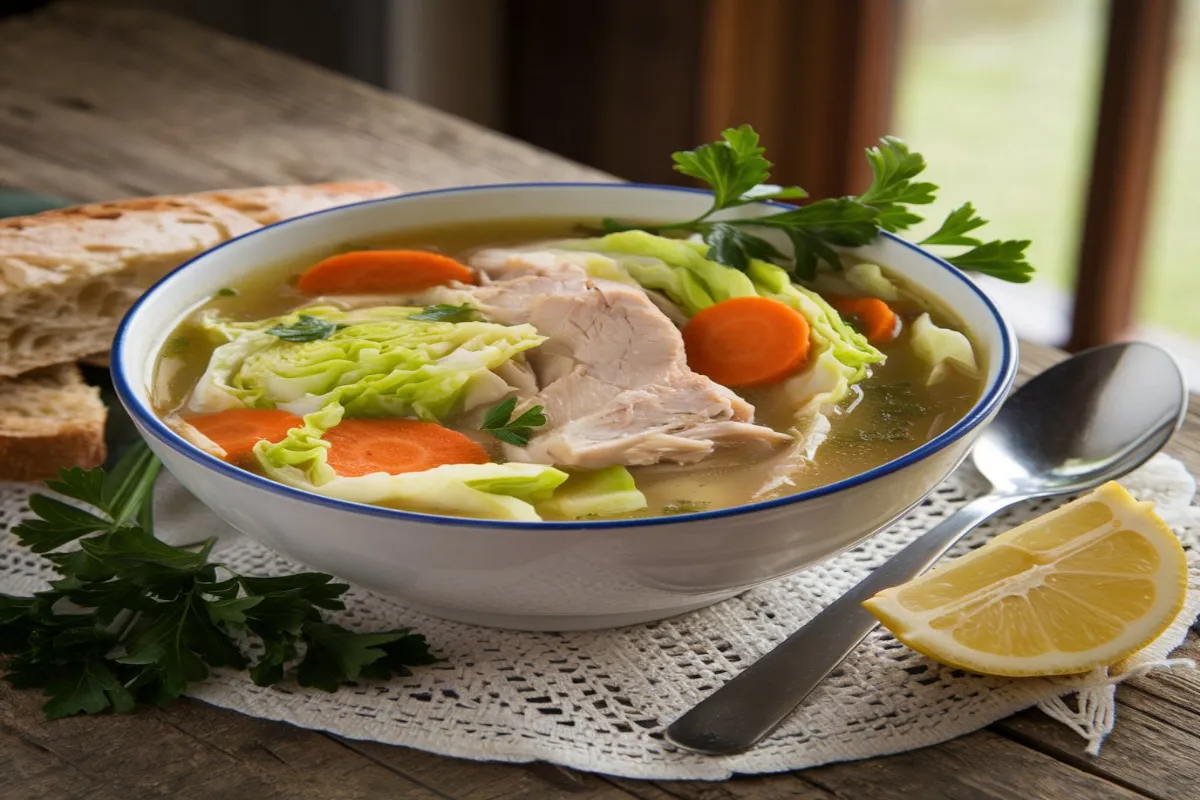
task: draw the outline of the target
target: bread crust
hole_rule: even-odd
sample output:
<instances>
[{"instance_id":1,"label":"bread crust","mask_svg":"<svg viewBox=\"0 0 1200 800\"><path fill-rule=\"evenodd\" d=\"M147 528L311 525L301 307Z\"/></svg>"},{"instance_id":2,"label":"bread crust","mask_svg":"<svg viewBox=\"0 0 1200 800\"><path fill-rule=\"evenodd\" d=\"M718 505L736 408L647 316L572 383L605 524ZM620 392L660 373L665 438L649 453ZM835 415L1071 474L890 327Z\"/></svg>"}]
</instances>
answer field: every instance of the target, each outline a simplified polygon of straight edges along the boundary
<instances>
[{"instance_id":1,"label":"bread crust","mask_svg":"<svg viewBox=\"0 0 1200 800\"><path fill-rule=\"evenodd\" d=\"M231 238L290 217L350 203L394 195L400 190L383 181L357 181L300 186L260 187L89 204L0 220L0 379L0 395L12 404L8 416L0 412L0 481L39 481L54 477L62 466L97 467L106 459L104 429L107 412L96 388L85 385L75 361L107 365L107 349L119 320L145 288L179 264Z\"/></svg>"},{"instance_id":2,"label":"bread crust","mask_svg":"<svg viewBox=\"0 0 1200 800\"><path fill-rule=\"evenodd\" d=\"M26 376L0 382L0 481L35 481L55 477L60 467L76 466L90 468L100 465L106 459L105 428L107 409L101 400L99 388L86 384L78 367L73 364L61 364L33 372Z\"/></svg>"},{"instance_id":3,"label":"bread crust","mask_svg":"<svg viewBox=\"0 0 1200 800\"><path fill-rule=\"evenodd\" d=\"M57 476L59 468L77 466L88 469L101 465L106 459L103 418L96 424L67 425L52 433L29 435L13 434L0 432L0 480L21 482L46 480Z\"/></svg>"},{"instance_id":4,"label":"bread crust","mask_svg":"<svg viewBox=\"0 0 1200 800\"><path fill-rule=\"evenodd\" d=\"M398 194L398 188L381 180L296 186L262 187L91 204L0 220L0 377L14 376L42 366L82 359L107 348L120 319L141 293L170 269L225 241L282 219L350 203Z\"/></svg>"}]
</instances>

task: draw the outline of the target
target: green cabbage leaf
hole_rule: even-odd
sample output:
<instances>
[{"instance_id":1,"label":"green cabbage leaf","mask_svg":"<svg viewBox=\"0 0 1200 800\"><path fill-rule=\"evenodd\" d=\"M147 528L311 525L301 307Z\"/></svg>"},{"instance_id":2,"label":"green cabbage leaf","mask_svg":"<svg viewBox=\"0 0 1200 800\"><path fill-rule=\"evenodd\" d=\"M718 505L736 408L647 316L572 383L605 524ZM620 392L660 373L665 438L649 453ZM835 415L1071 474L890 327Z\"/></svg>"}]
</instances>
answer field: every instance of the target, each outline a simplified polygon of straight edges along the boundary
<instances>
[{"instance_id":1,"label":"green cabbage leaf","mask_svg":"<svg viewBox=\"0 0 1200 800\"><path fill-rule=\"evenodd\" d=\"M377 473L354 477L339 476L326 461L331 444L323 438L325 432L339 423L346 411L336 403L332 403L316 412L306 415L302 426L291 430L283 441L276 443L261 441L255 446L254 454L265 475L283 484L320 495L353 502L394 507L426 513L501 520L536 521L542 519L534 505L551 499L557 487L568 479L568 474L548 465L519 463L443 465L426 471L399 474Z\"/></svg>"},{"instance_id":2,"label":"green cabbage leaf","mask_svg":"<svg viewBox=\"0 0 1200 800\"><path fill-rule=\"evenodd\" d=\"M626 467L618 464L597 470L572 472L568 480L554 493L553 497L539 506L540 512L562 518L577 519L592 516L608 517L640 510L648 506L647 500L643 493L637 489L634 478Z\"/></svg>"},{"instance_id":3,"label":"green cabbage leaf","mask_svg":"<svg viewBox=\"0 0 1200 800\"><path fill-rule=\"evenodd\" d=\"M432 422L505 396L512 388L492 371L546 340L530 325L507 326L480 321L446 322L409 320L423 309L393 306L344 310L326 305L300 309L282 316L251 322L233 322L213 317L201 319L202 328L219 343L189 402L190 411L205 412L240 406L255 408L279 408L303 415L337 402L352 416L414 416ZM269 331L311 330L312 340L289 340Z\"/></svg>"}]
</instances>

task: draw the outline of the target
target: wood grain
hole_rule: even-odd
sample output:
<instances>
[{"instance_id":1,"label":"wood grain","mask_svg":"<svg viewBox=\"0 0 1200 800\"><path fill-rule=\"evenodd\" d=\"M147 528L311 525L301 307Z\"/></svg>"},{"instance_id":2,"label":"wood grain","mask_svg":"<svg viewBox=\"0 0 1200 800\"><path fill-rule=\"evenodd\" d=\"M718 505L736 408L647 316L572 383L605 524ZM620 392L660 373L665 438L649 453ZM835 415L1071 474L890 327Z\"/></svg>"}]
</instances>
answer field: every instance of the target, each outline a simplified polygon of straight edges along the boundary
<instances>
[{"instance_id":1,"label":"wood grain","mask_svg":"<svg viewBox=\"0 0 1200 800\"><path fill-rule=\"evenodd\" d=\"M452 760L405 748L349 740L243 716L189 701L128 716L42 721L36 694L14 692L0 682L0 797L8 798L197 798L386 797L485 800L500 797L670 800L862 800L962 798L1146 798L1176 800L1193 797L1200 780L1200 674L1182 670L1143 678L1119 689L1118 727L1099 758L1087 757L1076 735L1036 712L1026 712L953 742L886 758L716 783L633 781L585 774L549 765L506 765ZM489 181L609 179L599 173L306 64L152 13L98 11L94 5L63 3L42 14L0 23L0 183L86 200L256 184L356 177L386 178L410 189ZM1200 408L1192 408L1183 430L1167 449L1200 473ZM1025 345L1021 352L1022 380L1065 356L1057 351ZM1200 656L1195 638L1183 653Z\"/></svg>"},{"instance_id":2,"label":"wood grain","mask_svg":"<svg viewBox=\"0 0 1200 800\"><path fill-rule=\"evenodd\" d=\"M606 176L377 89L345 79L311 65L159 15L131 10L94 9L85 4L64 4L35 15L7 20L0 31L0 182L82 200L258 184L315 182L369 175L415 190L461 184L524 180L605 180ZM237 69L218 69L214 65L237 65Z\"/></svg>"}]
</instances>

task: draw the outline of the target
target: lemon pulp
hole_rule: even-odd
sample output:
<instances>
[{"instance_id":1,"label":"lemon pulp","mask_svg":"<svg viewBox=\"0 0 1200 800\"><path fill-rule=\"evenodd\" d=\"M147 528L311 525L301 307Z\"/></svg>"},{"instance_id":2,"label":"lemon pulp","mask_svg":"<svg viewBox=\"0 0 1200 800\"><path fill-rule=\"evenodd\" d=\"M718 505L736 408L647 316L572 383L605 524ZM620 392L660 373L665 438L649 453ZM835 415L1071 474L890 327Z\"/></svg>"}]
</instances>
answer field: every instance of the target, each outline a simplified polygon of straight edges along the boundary
<instances>
[{"instance_id":1,"label":"lemon pulp","mask_svg":"<svg viewBox=\"0 0 1200 800\"><path fill-rule=\"evenodd\" d=\"M1120 485L1112 481L1069 504L1000 535L981 548L945 564L905 584L885 590L863 604L903 643L939 662L986 674L1025 676L1079 673L1120 661L1149 644L1167 628L1182 608L1186 593L1186 557L1177 538L1153 510L1153 503L1137 501Z\"/></svg>"}]
</instances>

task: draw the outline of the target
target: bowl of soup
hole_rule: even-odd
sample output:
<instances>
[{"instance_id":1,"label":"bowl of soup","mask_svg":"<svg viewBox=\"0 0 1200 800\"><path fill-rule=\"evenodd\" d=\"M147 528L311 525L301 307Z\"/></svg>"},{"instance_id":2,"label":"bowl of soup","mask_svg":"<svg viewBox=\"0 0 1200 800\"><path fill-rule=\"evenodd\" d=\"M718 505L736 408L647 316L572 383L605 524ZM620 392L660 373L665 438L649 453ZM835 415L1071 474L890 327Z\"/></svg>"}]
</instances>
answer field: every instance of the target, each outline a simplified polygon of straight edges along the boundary
<instances>
[{"instance_id":1,"label":"bowl of soup","mask_svg":"<svg viewBox=\"0 0 1200 800\"><path fill-rule=\"evenodd\" d=\"M652 621L709 605L855 546L917 505L960 463L1011 387L1017 356L1014 334L983 291L970 278L929 253L890 234L842 254L842 268L803 282L774 264L753 261L742 271L710 260L704 243L634 230L602 231L601 219L687 219L706 211L709 197L693 190L623 184L529 184L438 190L361 203L286 221L235 239L186 263L150 289L124 320L114 344L113 371L119 397L150 446L180 482L232 527L290 558L446 619L535 631L598 628ZM728 212L751 217L772 209L761 202Z\"/></svg>"}]
</instances>

